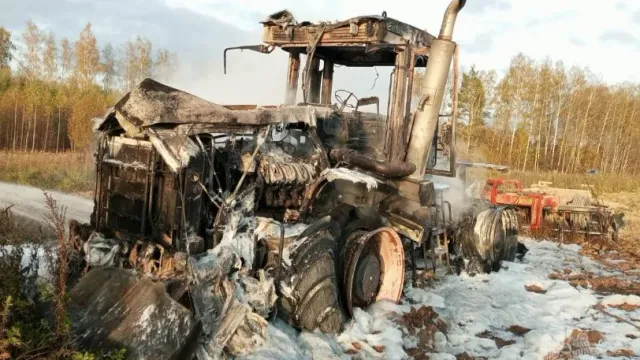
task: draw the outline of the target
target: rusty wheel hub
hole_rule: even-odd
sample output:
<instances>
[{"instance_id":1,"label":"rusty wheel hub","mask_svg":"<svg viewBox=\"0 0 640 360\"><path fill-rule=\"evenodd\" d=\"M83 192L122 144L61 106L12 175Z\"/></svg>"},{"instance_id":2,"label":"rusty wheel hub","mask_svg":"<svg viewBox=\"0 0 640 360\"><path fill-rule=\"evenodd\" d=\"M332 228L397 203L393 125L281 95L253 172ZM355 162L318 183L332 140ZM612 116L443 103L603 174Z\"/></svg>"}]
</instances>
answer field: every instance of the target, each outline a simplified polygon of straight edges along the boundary
<instances>
[{"instance_id":1,"label":"rusty wheel hub","mask_svg":"<svg viewBox=\"0 0 640 360\"><path fill-rule=\"evenodd\" d=\"M376 301L383 300L394 302L399 302L404 282L404 252L401 240L397 233L392 228L382 227L371 231L355 231L347 238L344 251L344 261L343 286L348 313L352 316L354 307L365 307Z\"/></svg>"},{"instance_id":2,"label":"rusty wheel hub","mask_svg":"<svg viewBox=\"0 0 640 360\"><path fill-rule=\"evenodd\" d=\"M378 258L375 254L369 254L359 261L355 273L355 281L353 285L353 292L358 302L369 303L373 300L378 290L379 286L381 268L380 267L380 262Z\"/></svg>"}]
</instances>

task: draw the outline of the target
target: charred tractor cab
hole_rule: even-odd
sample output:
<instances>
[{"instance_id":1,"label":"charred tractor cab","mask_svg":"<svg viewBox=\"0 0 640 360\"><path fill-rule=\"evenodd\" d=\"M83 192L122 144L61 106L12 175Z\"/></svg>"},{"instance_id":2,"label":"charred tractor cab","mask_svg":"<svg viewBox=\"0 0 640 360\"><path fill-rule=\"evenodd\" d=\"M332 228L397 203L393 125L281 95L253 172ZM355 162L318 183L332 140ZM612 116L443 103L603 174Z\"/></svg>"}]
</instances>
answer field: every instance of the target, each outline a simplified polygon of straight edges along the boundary
<instances>
[{"instance_id":1,"label":"charred tractor cab","mask_svg":"<svg viewBox=\"0 0 640 360\"><path fill-rule=\"evenodd\" d=\"M517 224L511 210L482 204L457 210L442 197L447 187L437 183L432 176L456 177L455 128L457 73L454 65L453 115L441 116L441 108L457 44L451 40L456 18L466 1L453 0L446 10L438 37L387 16L363 16L332 23L298 22L285 10L265 20L262 44L225 49L225 72L228 49L247 49L265 53L282 50L289 54L284 104L276 106L218 105L147 78L119 101L98 125L95 207L90 224L73 223L71 229L90 266L117 266L133 268L158 279L174 279L200 272L215 254L216 264L226 264L227 256L238 256L242 276L273 280L278 301L265 313L278 316L299 329L339 332L354 308L366 306L378 300L400 301L405 283L405 269L452 269L465 258L482 271L499 270L501 260L513 260L517 251ZM386 112L379 99L333 89L335 67L387 67L392 70ZM173 297L191 296L195 314L202 314L207 292L200 287L178 287ZM216 323L201 317L204 330ZM440 120L453 117L449 126L438 126ZM444 155L450 165L438 169ZM482 234L472 231L481 220ZM425 262L418 266L416 252ZM301 89L302 103L295 96ZM418 96L411 96L415 86Z\"/></svg>"}]
</instances>

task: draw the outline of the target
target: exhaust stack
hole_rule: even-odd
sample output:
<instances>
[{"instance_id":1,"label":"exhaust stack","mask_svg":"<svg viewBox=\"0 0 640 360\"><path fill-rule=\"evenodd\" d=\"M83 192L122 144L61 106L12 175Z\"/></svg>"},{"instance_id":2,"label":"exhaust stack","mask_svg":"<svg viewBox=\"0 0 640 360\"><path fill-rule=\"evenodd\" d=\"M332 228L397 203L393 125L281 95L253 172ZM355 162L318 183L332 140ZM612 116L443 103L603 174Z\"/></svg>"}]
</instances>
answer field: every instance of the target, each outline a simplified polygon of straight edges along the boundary
<instances>
[{"instance_id":1,"label":"exhaust stack","mask_svg":"<svg viewBox=\"0 0 640 360\"><path fill-rule=\"evenodd\" d=\"M416 165L416 171L410 176L415 179L422 179L425 173L430 150L439 116L441 106L451 63L456 44L451 41L456 18L460 10L464 7L466 0L452 0L445 13L438 38L432 41L431 47L421 91L421 95L416 112L405 161Z\"/></svg>"}]
</instances>

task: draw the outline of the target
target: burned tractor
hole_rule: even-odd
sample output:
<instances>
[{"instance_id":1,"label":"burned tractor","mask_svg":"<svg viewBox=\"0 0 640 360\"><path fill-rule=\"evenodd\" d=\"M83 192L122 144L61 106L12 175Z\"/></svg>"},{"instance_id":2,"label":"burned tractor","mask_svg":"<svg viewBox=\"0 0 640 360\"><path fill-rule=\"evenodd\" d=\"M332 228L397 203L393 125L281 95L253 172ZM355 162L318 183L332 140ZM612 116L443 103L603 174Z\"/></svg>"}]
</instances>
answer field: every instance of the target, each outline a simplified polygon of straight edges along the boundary
<instances>
[{"instance_id":1,"label":"burned tractor","mask_svg":"<svg viewBox=\"0 0 640 360\"><path fill-rule=\"evenodd\" d=\"M512 210L468 198L469 206L453 217L452 204L444 199L447 187L437 183L432 176L455 177L455 88L452 121L444 139L438 137L445 86L457 46L451 39L456 18L466 1L453 0L446 11L438 37L387 16L363 16L333 23L298 22L286 11L276 13L264 22L262 45L234 47L271 54L277 47L289 54L284 105L217 105L148 78L124 96L97 125L95 208L89 225L74 222L71 229L90 266L126 267L166 282L171 297L193 311L207 339L203 348L209 354L224 347L234 354L253 347L234 335L264 329L264 319L275 314L299 329L338 332L356 307L363 307L380 300L398 302L402 295L406 268L433 267L468 258L477 259L487 271L499 269L502 260L514 260L517 250L517 229ZM379 112L379 99L333 90L333 67L392 67L387 114ZM418 102L413 104L410 94L417 69L425 69ZM250 295L255 290L266 296L260 301L233 299L236 285ZM438 149L446 151L449 168L437 169L442 155ZM378 112L364 112L363 106L377 105ZM270 280L278 301L266 290ZM298 88L302 88L303 102L297 102ZM350 100L356 101L352 111L346 111ZM420 266L416 252L425 260Z\"/></svg>"}]
</instances>

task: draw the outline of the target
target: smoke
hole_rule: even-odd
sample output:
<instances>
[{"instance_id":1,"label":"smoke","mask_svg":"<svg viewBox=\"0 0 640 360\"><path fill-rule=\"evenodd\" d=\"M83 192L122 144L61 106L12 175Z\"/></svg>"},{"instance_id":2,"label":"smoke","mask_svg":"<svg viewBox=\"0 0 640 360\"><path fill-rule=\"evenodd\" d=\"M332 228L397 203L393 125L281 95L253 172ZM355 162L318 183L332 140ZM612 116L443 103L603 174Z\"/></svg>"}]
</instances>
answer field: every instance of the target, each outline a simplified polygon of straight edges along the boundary
<instances>
[{"instance_id":1,"label":"smoke","mask_svg":"<svg viewBox=\"0 0 640 360\"><path fill-rule=\"evenodd\" d=\"M461 216L472 206L474 198L478 198L486 180L490 175L490 169L479 167L458 167L456 177L432 176L432 181L438 184L446 185L449 188L443 191L443 200L450 202L452 209L452 220L455 222L461 220ZM458 141L456 147L458 161L466 161L480 163L486 163L486 158L483 152L480 148L471 148L468 153L466 147ZM450 165L450 160L448 157L439 155L436 169L448 170Z\"/></svg>"},{"instance_id":2,"label":"smoke","mask_svg":"<svg viewBox=\"0 0 640 360\"><path fill-rule=\"evenodd\" d=\"M288 53L277 48L271 54L263 54L248 50L231 50L227 52L227 74L224 74L223 47L219 47L213 52L208 48L209 57L191 57L181 59L179 69L166 83L170 86L186 91L209 101L220 104L244 104L273 105L282 104L285 99ZM351 68L336 66L334 73L333 92L342 89L352 92L359 98L378 96L380 103L380 113L386 114L391 67L365 68ZM239 39L233 44L225 44L225 46L234 46L261 43L262 32L251 32ZM297 102L303 102L302 89L303 72L306 60L306 56L301 56L300 76L298 80ZM375 106L368 106L364 111L376 112ZM349 103L355 106L355 100L351 99ZM341 94L344 99L346 94ZM337 102L332 98L332 103Z\"/></svg>"},{"instance_id":3,"label":"smoke","mask_svg":"<svg viewBox=\"0 0 640 360\"><path fill-rule=\"evenodd\" d=\"M438 176L433 176L432 181L436 183L448 186L448 189L444 190L443 195L443 200L448 201L451 205L451 216L453 221L456 222L460 220L463 213L471 207L472 203L471 199L467 196L465 184L461 179L457 178ZM448 210L445 205L445 212L449 211Z\"/></svg>"}]
</instances>

